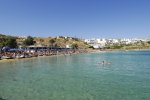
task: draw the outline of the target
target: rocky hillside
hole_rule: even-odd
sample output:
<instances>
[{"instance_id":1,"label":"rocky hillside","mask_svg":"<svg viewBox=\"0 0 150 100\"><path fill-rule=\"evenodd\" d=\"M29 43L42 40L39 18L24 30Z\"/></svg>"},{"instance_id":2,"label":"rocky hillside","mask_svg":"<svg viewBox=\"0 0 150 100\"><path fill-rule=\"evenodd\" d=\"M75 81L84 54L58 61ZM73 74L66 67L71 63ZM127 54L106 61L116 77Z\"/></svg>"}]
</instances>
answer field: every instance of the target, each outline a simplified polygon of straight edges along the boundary
<instances>
[{"instance_id":1,"label":"rocky hillside","mask_svg":"<svg viewBox=\"0 0 150 100\"><path fill-rule=\"evenodd\" d=\"M35 44L33 45L41 45L51 47L49 46L58 47L64 48L67 47L73 47L71 46L75 45L79 48L84 49L89 48L89 45L84 42L81 40L77 38L67 37L61 37L63 36L54 38L50 37L46 38L34 37ZM19 45L23 45L23 40L24 42L25 38L19 38L18 37L17 42Z\"/></svg>"}]
</instances>

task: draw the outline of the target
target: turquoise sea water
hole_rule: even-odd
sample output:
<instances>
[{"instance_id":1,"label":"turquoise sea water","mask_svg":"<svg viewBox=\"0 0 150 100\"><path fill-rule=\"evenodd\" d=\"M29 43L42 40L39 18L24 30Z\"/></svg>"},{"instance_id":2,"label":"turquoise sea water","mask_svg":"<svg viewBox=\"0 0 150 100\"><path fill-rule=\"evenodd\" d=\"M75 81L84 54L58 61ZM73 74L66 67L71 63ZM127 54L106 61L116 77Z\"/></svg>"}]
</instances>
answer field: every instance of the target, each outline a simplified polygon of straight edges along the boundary
<instances>
[{"instance_id":1,"label":"turquoise sea water","mask_svg":"<svg viewBox=\"0 0 150 100\"><path fill-rule=\"evenodd\" d=\"M40 58L25 60L19 60L15 62L5 63L0 63L0 97L6 98L6 100L150 100L150 51L142 51L138 52L118 52L106 53L84 54L68 56L62 56L52 57ZM103 65L97 63L104 60L112 63L109 65Z\"/></svg>"}]
</instances>

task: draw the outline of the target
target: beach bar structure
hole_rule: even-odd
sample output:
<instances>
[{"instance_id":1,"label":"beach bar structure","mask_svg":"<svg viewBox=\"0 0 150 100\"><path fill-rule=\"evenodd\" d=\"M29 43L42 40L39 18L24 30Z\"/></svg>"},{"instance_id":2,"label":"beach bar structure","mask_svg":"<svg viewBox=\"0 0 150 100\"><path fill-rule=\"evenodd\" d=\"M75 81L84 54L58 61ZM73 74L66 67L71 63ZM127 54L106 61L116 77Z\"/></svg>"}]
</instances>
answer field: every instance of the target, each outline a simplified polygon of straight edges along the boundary
<instances>
[{"instance_id":1,"label":"beach bar structure","mask_svg":"<svg viewBox=\"0 0 150 100\"><path fill-rule=\"evenodd\" d=\"M26 48L28 49L47 49L48 47L44 45L31 45Z\"/></svg>"},{"instance_id":2,"label":"beach bar structure","mask_svg":"<svg viewBox=\"0 0 150 100\"><path fill-rule=\"evenodd\" d=\"M72 50L72 48L68 48L54 47L48 47L44 45L30 45L32 46L28 46L26 49L27 52L31 52L44 51L59 51Z\"/></svg>"},{"instance_id":3,"label":"beach bar structure","mask_svg":"<svg viewBox=\"0 0 150 100\"><path fill-rule=\"evenodd\" d=\"M27 47L25 51L28 52L36 52L40 50L48 50L50 49L46 46L42 45L31 45Z\"/></svg>"}]
</instances>

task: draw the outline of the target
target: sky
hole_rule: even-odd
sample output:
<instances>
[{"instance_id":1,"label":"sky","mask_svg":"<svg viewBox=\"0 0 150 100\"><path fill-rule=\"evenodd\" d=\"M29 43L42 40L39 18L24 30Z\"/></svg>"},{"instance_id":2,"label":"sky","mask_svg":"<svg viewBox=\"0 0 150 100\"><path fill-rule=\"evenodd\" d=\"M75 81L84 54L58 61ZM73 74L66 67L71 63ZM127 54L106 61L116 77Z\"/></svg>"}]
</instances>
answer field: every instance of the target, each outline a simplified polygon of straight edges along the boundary
<instances>
[{"instance_id":1,"label":"sky","mask_svg":"<svg viewBox=\"0 0 150 100\"><path fill-rule=\"evenodd\" d=\"M150 38L150 0L0 0L0 33L8 35L23 36L30 36L28 35L39 37L43 37L66 36L71 36L81 38Z\"/></svg>"}]
</instances>

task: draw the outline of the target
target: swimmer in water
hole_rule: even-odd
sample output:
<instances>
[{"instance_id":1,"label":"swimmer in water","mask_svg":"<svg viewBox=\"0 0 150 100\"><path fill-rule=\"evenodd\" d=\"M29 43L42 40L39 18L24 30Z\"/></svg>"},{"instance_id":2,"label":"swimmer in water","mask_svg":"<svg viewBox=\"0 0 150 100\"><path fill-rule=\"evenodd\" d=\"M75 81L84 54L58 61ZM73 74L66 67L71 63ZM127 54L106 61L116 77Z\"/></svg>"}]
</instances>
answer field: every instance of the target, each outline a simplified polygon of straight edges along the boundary
<instances>
[{"instance_id":1,"label":"swimmer in water","mask_svg":"<svg viewBox=\"0 0 150 100\"><path fill-rule=\"evenodd\" d=\"M108 64L112 64L109 62L102 61L101 63L98 63L104 65Z\"/></svg>"},{"instance_id":2,"label":"swimmer in water","mask_svg":"<svg viewBox=\"0 0 150 100\"><path fill-rule=\"evenodd\" d=\"M105 61L102 61L102 64L105 64Z\"/></svg>"}]
</instances>

